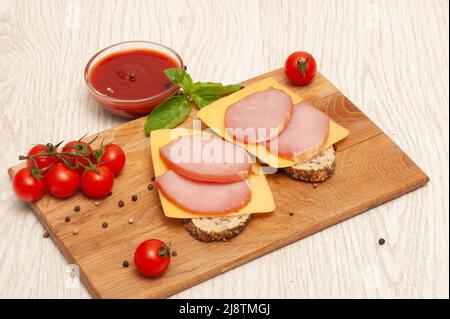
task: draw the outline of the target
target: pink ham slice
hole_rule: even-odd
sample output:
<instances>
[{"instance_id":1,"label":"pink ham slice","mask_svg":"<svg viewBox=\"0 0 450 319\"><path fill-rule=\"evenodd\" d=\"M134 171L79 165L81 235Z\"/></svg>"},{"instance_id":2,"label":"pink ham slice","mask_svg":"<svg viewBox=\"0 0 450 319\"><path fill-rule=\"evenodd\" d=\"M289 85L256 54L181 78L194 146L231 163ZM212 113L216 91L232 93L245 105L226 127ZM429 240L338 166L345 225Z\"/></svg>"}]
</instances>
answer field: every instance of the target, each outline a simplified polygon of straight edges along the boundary
<instances>
[{"instance_id":1,"label":"pink ham slice","mask_svg":"<svg viewBox=\"0 0 450 319\"><path fill-rule=\"evenodd\" d=\"M289 121L293 109L293 105L291 97L283 91L275 88L267 88L269 89L249 95L238 102L228 107L225 116L225 126L228 134L239 142L252 144L269 140L277 136L285 127Z\"/></svg>"},{"instance_id":2,"label":"pink ham slice","mask_svg":"<svg viewBox=\"0 0 450 319\"><path fill-rule=\"evenodd\" d=\"M195 181L178 174L172 170L168 170L165 174L157 177L155 182L157 187L168 200L178 207L195 214L205 214L218 215L237 211L246 205L251 200L251 193L247 180L231 183L212 183Z\"/></svg>"},{"instance_id":3,"label":"pink ham slice","mask_svg":"<svg viewBox=\"0 0 450 319\"><path fill-rule=\"evenodd\" d=\"M280 135L266 143L266 146L270 152L277 155L294 161L298 163L306 162L321 151L329 133L329 119L326 115L309 104L302 102L294 106L294 111L290 121L286 128Z\"/></svg>"},{"instance_id":4,"label":"pink ham slice","mask_svg":"<svg viewBox=\"0 0 450 319\"><path fill-rule=\"evenodd\" d=\"M227 183L239 181L248 178L251 173L252 165L248 155L244 149L238 146L215 137L207 135L194 135L190 136L183 136L160 148L160 156L167 166L179 174L194 180L210 182Z\"/></svg>"}]
</instances>

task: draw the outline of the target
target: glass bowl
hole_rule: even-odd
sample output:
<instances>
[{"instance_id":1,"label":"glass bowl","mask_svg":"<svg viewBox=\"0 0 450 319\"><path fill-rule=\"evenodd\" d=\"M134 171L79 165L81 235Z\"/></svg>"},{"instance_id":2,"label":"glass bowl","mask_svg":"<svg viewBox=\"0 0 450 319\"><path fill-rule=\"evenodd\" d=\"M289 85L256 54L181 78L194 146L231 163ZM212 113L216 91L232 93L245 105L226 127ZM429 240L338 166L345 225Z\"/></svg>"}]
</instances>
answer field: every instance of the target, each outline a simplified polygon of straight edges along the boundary
<instances>
[{"instance_id":1,"label":"glass bowl","mask_svg":"<svg viewBox=\"0 0 450 319\"><path fill-rule=\"evenodd\" d=\"M147 41L127 41L111 45L103 49L94 55L87 63L84 72L84 76L88 91L92 98L108 111L119 116L129 118L137 118L148 114L158 105L168 98L174 95L179 91L177 85L171 85L166 89L157 94L140 99L130 100L114 98L106 95L100 92L91 84L90 80L91 72L96 63L111 54L121 51L136 49L146 49L160 52L170 57L180 68L184 68L183 62L180 56L172 49L164 45L158 43Z\"/></svg>"}]
</instances>

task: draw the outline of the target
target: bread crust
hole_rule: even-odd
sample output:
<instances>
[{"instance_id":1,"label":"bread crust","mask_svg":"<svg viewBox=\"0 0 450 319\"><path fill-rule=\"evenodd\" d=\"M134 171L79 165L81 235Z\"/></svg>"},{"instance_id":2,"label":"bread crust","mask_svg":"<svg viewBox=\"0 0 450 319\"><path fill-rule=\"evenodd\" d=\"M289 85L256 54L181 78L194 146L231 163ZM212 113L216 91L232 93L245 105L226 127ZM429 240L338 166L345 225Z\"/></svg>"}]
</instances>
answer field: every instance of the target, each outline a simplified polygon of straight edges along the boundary
<instances>
[{"instance_id":1,"label":"bread crust","mask_svg":"<svg viewBox=\"0 0 450 319\"><path fill-rule=\"evenodd\" d=\"M322 182L330 178L334 173L336 169L336 158L335 151L333 145L317 155L307 162L282 169L287 175L295 179L313 183L318 182Z\"/></svg>"},{"instance_id":2,"label":"bread crust","mask_svg":"<svg viewBox=\"0 0 450 319\"><path fill-rule=\"evenodd\" d=\"M206 242L219 241L226 241L239 235L244 229L251 219L251 215L243 215L239 216L222 217L186 219L184 222L184 226L191 236L200 241Z\"/></svg>"}]
</instances>

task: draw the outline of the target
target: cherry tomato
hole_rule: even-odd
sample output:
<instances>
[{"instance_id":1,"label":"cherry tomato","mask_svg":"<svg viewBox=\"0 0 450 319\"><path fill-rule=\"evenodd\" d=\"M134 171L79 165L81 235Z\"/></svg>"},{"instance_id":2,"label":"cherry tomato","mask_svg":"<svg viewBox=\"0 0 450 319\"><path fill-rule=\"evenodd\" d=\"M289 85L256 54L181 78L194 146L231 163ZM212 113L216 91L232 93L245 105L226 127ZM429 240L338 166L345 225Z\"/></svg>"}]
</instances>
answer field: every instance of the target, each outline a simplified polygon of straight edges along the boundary
<instances>
[{"instance_id":1,"label":"cherry tomato","mask_svg":"<svg viewBox=\"0 0 450 319\"><path fill-rule=\"evenodd\" d=\"M13 179L13 188L17 196L21 199L25 201L34 201L39 200L43 196L45 192L46 186L45 180L39 179L33 175L30 168L21 168L15 175Z\"/></svg>"},{"instance_id":2,"label":"cherry tomato","mask_svg":"<svg viewBox=\"0 0 450 319\"><path fill-rule=\"evenodd\" d=\"M56 156L52 155L47 155L49 156L42 156L34 157L34 160L27 159L27 165L28 167L32 167L34 162L35 168L39 169L43 169L59 162L59 160ZM28 156L40 154L47 154L56 150L54 146L50 144L46 145L40 144L34 146L29 150L28 155Z\"/></svg>"},{"instance_id":3,"label":"cherry tomato","mask_svg":"<svg viewBox=\"0 0 450 319\"><path fill-rule=\"evenodd\" d=\"M52 195L59 198L67 198L73 195L78 189L80 185L80 176L76 170L72 170L62 163L57 163L51 169L47 176L47 184L49 192Z\"/></svg>"},{"instance_id":4,"label":"cherry tomato","mask_svg":"<svg viewBox=\"0 0 450 319\"><path fill-rule=\"evenodd\" d=\"M286 75L292 83L302 86L309 84L314 78L316 73L316 62L312 55L306 52L302 51L298 51L291 54L287 59L285 63L285 68L284 70Z\"/></svg>"},{"instance_id":5,"label":"cherry tomato","mask_svg":"<svg viewBox=\"0 0 450 319\"><path fill-rule=\"evenodd\" d=\"M122 170L124 166L126 161L126 157L124 152L121 147L115 144L108 144L103 150L102 155L100 159L100 163L101 163L109 168L116 177Z\"/></svg>"},{"instance_id":6,"label":"cherry tomato","mask_svg":"<svg viewBox=\"0 0 450 319\"><path fill-rule=\"evenodd\" d=\"M156 276L160 275L165 272L169 265L171 260L170 249L168 245L161 241L157 239L151 239L143 242L138 246L135 252L134 260L135 264L140 272L145 275L150 276Z\"/></svg>"},{"instance_id":7,"label":"cherry tomato","mask_svg":"<svg viewBox=\"0 0 450 319\"><path fill-rule=\"evenodd\" d=\"M81 156L78 156L78 162L86 166L90 166L87 159L91 156L92 152L92 148L87 143L80 141L72 141L67 143L66 143L62 149L62 152L68 152L72 154L81 154ZM75 167L77 164L77 157L73 155L67 155L67 157L70 161L72 167ZM77 169L81 176L85 170L84 166L79 165Z\"/></svg>"},{"instance_id":8,"label":"cherry tomato","mask_svg":"<svg viewBox=\"0 0 450 319\"><path fill-rule=\"evenodd\" d=\"M81 188L84 193L88 196L94 198L98 198L105 197L111 190L113 186L114 182L114 176L110 169L107 166L101 165L96 168L97 171L90 169L85 171L82 176L81 181Z\"/></svg>"}]
</instances>

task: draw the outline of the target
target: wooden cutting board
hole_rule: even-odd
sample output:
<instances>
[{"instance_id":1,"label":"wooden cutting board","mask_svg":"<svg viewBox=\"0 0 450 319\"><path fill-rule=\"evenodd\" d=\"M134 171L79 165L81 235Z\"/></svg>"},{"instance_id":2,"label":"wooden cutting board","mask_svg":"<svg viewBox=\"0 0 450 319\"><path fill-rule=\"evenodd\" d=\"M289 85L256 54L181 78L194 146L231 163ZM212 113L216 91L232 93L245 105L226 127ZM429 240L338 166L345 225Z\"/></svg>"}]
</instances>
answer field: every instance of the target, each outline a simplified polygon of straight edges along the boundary
<instances>
[{"instance_id":1,"label":"wooden cutting board","mask_svg":"<svg viewBox=\"0 0 450 319\"><path fill-rule=\"evenodd\" d=\"M281 68L246 81L244 85L271 76L326 113L338 123L350 130L350 135L337 145L337 170L332 178L314 188L311 184L296 181L280 173L267 176L277 207L275 213L257 215L241 235L227 242L203 243L192 238L183 227L181 219L168 219L163 215L155 188L150 190L147 185L152 184L153 171L150 155L149 139L144 135L143 126L145 119L141 118L111 129L101 132L98 140L114 141L124 147L127 155L127 164L114 186L113 195L103 200L98 207L93 200L80 193L67 200L58 200L48 195L31 206L69 262L79 266L81 278L94 298L160 298L168 296L293 242L413 190L427 183L429 179L424 173L393 141L323 76L319 73L311 85L302 88L291 86L285 77ZM163 276L156 278L147 278L140 275L133 265L134 250L140 242L151 237L171 242L178 255L173 258L169 269ZM194 110L183 126L190 126L195 114ZM21 166L8 169L11 177ZM124 259L131 263L127 269L122 266ZM133 194L139 195L136 202L130 201ZM80 205L82 211L74 212L75 205ZM121 209L118 205L120 199L126 203ZM65 216L70 216L71 222L65 222ZM101 228L104 222L108 223L108 228ZM134 224L127 223L130 218L134 219ZM73 235L73 230L79 230L78 235Z\"/></svg>"}]
</instances>

